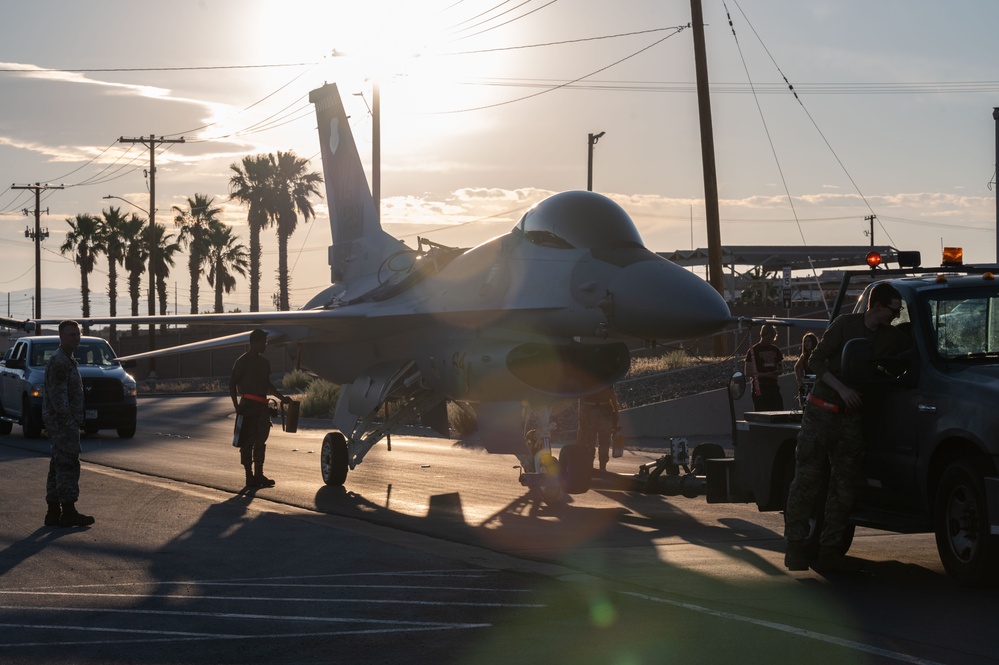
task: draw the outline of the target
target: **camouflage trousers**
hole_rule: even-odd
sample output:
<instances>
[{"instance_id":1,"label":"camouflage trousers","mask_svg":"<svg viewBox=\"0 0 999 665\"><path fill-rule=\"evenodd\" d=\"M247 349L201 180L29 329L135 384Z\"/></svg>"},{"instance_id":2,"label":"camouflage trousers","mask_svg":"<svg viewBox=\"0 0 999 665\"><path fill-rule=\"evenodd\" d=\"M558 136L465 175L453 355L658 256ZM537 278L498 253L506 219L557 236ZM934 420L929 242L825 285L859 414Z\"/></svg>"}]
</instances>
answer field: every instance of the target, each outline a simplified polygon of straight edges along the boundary
<instances>
[{"instance_id":1,"label":"camouflage trousers","mask_svg":"<svg viewBox=\"0 0 999 665\"><path fill-rule=\"evenodd\" d=\"M78 428L60 428L47 425L51 448L51 454L46 486L46 502L75 503L79 497L79 480L81 471L80 458L80 433Z\"/></svg>"},{"instance_id":2,"label":"camouflage trousers","mask_svg":"<svg viewBox=\"0 0 999 665\"><path fill-rule=\"evenodd\" d=\"M785 512L785 536L788 541L801 541L807 538L809 530L809 519L813 514L826 470L829 474L829 483L826 498L823 526L819 541L822 548L837 550L842 548L844 531L848 517L864 479L864 443L860 413L842 414L829 412L809 403L805 407L801 428L797 439L795 473L791 484Z\"/></svg>"},{"instance_id":3,"label":"camouflage trousers","mask_svg":"<svg viewBox=\"0 0 999 665\"><path fill-rule=\"evenodd\" d=\"M580 407L576 443L586 445L595 450L599 450L599 461L604 464L608 461L614 427L614 414L610 407L582 405Z\"/></svg>"}]
</instances>

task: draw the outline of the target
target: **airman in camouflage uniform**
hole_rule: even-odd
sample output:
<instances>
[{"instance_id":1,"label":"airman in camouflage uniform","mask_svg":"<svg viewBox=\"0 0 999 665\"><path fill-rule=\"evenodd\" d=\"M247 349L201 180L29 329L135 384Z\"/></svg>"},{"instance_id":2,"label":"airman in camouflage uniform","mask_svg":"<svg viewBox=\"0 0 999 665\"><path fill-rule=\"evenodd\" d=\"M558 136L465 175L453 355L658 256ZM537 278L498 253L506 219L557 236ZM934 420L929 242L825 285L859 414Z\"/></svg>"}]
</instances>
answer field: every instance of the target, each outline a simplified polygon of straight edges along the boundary
<instances>
[{"instance_id":1,"label":"airman in camouflage uniform","mask_svg":"<svg viewBox=\"0 0 999 665\"><path fill-rule=\"evenodd\" d=\"M805 541L808 536L809 524L826 468L830 474L816 568L843 571L857 569L856 564L845 557L846 548L843 536L848 517L864 479L864 439L861 416L862 394L841 381L841 354L846 341L857 338L866 338L872 341L874 356L887 356L904 352L911 344L911 339L890 324L900 314L902 306L901 296L895 288L886 282L872 288L866 312L841 315L832 322L811 355L809 367L816 377L814 387L805 404L802 425L797 438L795 473L791 484L785 512L785 536L787 543L785 566L791 570L807 570L810 562L805 550Z\"/></svg>"},{"instance_id":2,"label":"airman in camouflage uniform","mask_svg":"<svg viewBox=\"0 0 999 665\"><path fill-rule=\"evenodd\" d=\"M580 398L578 404L578 425L576 443L589 446L595 457L599 452L599 467L601 471L606 471L613 435L618 425L618 413L619 405L612 385L596 393Z\"/></svg>"},{"instance_id":3,"label":"airman in camouflage uniform","mask_svg":"<svg viewBox=\"0 0 999 665\"><path fill-rule=\"evenodd\" d=\"M80 459L80 431L85 419L85 409L82 382L74 352L81 342L80 327L76 321L64 321L59 324L60 346L48 362L45 373L43 399L43 419L50 440L51 455L46 487L46 500L49 507L44 520L47 526L89 526L95 522L94 518L77 512L75 504L79 497Z\"/></svg>"}]
</instances>

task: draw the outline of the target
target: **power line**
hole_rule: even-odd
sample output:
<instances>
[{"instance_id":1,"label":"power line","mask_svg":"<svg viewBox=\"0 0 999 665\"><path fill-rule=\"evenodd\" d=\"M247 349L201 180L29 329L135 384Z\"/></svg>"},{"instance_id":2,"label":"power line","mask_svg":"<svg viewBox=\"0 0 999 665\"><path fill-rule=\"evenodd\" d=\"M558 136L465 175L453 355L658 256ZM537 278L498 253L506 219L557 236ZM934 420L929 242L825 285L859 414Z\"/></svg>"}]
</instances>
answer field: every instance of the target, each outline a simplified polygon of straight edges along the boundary
<instances>
[{"instance_id":1,"label":"power line","mask_svg":"<svg viewBox=\"0 0 999 665\"><path fill-rule=\"evenodd\" d=\"M179 71L231 70L298 67L318 64L315 62L303 62L299 63L268 64L254 65L226 65L204 66L165 67L98 68L54 68L26 67L10 67L0 68L0 72L19 73L51 72L84 73L134 72Z\"/></svg>"}]
</instances>

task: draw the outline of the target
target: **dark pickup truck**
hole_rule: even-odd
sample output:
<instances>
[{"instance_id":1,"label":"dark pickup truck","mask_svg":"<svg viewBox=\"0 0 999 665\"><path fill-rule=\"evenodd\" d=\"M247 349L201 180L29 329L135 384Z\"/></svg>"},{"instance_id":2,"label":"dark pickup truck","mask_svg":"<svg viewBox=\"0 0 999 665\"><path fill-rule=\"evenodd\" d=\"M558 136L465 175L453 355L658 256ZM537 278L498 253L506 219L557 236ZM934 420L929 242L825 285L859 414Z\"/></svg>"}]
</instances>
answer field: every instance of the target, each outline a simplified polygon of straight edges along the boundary
<instances>
[{"instance_id":1,"label":"dark pickup truck","mask_svg":"<svg viewBox=\"0 0 999 665\"><path fill-rule=\"evenodd\" d=\"M109 344L101 338L84 336L75 353L84 387L86 420L82 430L89 435L103 429L115 429L120 438L132 438L136 430L136 381L125 370ZM42 419L42 393L46 363L59 346L59 337L50 335L19 338L5 356L0 368L0 434L10 434L13 424L21 424L25 438L39 438L44 427Z\"/></svg>"},{"instance_id":2,"label":"dark pickup truck","mask_svg":"<svg viewBox=\"0 0 999 665\"><path fill-rule=\"evenodd\" d=\"M999 571L999 284L996 267L968 267L912 271L867 271L851 273L893 283L903 297L903 310L893 324L910 333L915 346L904 358L875 358L865 340L852 340L844 350L843 362L846 381L863 389L865 430L868 444L866 485L851 518L853 526L863 526L903 533L934 532L939 554L948 574L961 583L976 584L994 579ZM801 412L748 413L734 424L734 458L706 460L702 466L708 502L755 502L761 510L783 510L794 467L794 452ZM873 281L858 299L853 311L864 311ZM731 389L738 392L738 378Z\"/></svg>"}]
</instances>

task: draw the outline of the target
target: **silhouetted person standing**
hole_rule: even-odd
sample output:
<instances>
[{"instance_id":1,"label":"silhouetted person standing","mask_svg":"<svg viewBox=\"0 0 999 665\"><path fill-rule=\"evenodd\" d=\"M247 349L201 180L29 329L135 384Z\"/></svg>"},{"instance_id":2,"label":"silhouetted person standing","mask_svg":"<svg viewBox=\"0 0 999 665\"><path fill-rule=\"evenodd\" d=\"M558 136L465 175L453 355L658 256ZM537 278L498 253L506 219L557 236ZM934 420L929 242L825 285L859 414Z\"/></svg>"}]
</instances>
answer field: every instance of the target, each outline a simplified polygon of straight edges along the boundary
<instances>
[{"instance_id":1,"label":"silhouetted person standing","mask_svg":"<svg viewBox=\"0 0 999 665\"><path fill-rule=\"evenodd\" d=\"M85 406L82 380L74 354L81 341L81 331L77 321L65 320L58 325L60 345L47 364L44 381L43 396L43 418L51 446L51 455L46 487L46 499L48 508L44 521L45 526L88 526L96 523L94 518L77 512L75 504L79 497L80 459L80 429L85 421Z\"/></svg>"},{"instance_id":2,"label":"silhouetted person standing","mask_svg":"<svg viewBox=\"0 0 999 665\"><path fill-rule=\"evenodd\" d=\"M269 362L262 354L266 348L267 332L256 328L249 335L249 350L236 360L232 369L229 386L230 394L236 413L236 431L234 443L240 450L241 462L245 470L247 487L267 487L275 485L274 481L266 477L263 472L266 443L271 425L267 397L268 393L275 395L284 403L291 402L290 398L282 395L270 381L271 366Z\"/></svg>"}]
</instances>

